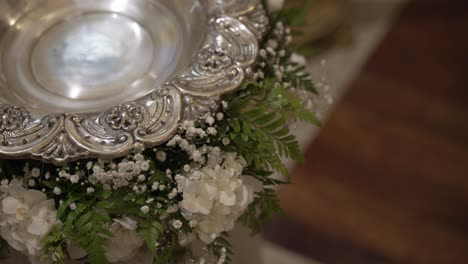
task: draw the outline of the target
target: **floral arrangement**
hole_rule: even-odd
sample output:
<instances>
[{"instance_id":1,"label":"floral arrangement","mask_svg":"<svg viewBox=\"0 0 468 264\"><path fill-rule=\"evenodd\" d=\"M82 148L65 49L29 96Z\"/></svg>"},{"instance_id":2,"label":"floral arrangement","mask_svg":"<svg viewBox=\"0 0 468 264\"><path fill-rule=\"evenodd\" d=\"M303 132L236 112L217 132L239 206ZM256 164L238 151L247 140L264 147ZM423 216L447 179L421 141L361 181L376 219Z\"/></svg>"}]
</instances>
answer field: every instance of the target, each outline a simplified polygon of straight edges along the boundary
<instances>
[{"instance_id":1,"label":"floral arrangement","mask_svg":"<svg viewBox=\"0 0 468 264\"><path fill-rule=\"evenodd\" d=\"M224 97L218 111L194 121L184 122L175 136L165 144L153 149L137 148L133 154L114 160L80 160L61 167L32 160L0 160L0 237L0 253L7 255L9 246L21 252L37 263L65 263L69 260L81 260L91 264L112 263L172 263L181 256L188 263L229 263L231 251L227 233L239 222L251 228L254 233L260 231L262 225L281 210L273 186L285 183L270 177L275 171L287 176L287 170L281 158L290 158L299 161L303 158L297 141L289 127L296 122L319 123L313 112L314 102L318 98L310 76L304 73L304 58L294 52L291 43L292 34L289 25L297 23L304 11L298 10L279 10L283 1L271 1L265 4L270 8L271 28L263 41L258 60L250 80L238 91Z\"/></svg>"}]
</instances>

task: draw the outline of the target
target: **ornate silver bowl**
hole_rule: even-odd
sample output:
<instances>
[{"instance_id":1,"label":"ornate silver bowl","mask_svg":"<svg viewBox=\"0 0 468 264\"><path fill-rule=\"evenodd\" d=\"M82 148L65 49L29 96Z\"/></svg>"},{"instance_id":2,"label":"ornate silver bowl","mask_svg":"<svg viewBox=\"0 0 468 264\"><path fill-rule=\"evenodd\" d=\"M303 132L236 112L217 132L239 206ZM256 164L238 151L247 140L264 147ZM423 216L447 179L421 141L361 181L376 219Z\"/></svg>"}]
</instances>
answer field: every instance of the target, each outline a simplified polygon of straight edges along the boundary
<instances>
[{"instance_id":1,"label":"ornate silver bowl","mask_svg":"<svg viewBox=\"0 0 468 264\"><path fill-rule=\"evenodd\" d=\"M258 41L267 29L268 20L259 0L0 0L0 156L4 158L32 158L59 164L82 158L112 158L125 155L137 146L153 147L166 141L175 133L180 122L194 119L210 111L217 106L219 96L238 88L249 73L249 68L255 61L258 51Z\"/></svg>"}]
</instances>

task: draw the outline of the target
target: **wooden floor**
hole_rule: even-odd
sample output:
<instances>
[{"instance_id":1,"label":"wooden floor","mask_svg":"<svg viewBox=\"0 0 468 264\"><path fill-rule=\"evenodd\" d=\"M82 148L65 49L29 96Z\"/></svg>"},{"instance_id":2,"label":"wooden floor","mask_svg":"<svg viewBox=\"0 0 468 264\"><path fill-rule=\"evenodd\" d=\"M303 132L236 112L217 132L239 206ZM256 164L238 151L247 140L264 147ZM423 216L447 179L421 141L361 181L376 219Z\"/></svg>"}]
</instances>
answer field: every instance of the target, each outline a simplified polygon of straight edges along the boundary
<instances>
[{"instance_id":1,"label":"wooden floor","mask_svg":"<svg viewBox=\"0 0 468 264\"><path fill-rule=\"evenodd\" d=\"M335 110L316 142L308 149L306 163L298 167L293 174L295 184L283 188L280 193L287 214L269 226L264 234L267 239L328 264L407 263L461 264L468 263L468 0L414 0L405 8L388 35L343 100Z\"/></svg>"}]
</instances>

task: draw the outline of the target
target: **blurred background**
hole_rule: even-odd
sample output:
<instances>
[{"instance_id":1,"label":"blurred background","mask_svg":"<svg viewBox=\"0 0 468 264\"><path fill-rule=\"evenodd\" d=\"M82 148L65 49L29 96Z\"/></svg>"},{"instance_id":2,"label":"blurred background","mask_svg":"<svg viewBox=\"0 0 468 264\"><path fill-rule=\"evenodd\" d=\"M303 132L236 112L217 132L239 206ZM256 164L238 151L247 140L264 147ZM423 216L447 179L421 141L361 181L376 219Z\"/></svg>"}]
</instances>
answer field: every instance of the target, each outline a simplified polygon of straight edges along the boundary
<instances>
[{"instance_id":1,"label":"blurred background","mask_svg":"<svg viewBox=\"0 0 468 264\"><path fill-rule=\"evenodd\" d=\"M269 225L263 235L271 249L267 255L277 263L369 264L410 263L468 264L468 0L315 0L303 42L318 48L318 52L309 60L309 68L316 78L327 80L334 102L324 114L327 121L319 135L316 129L298 127L298 133L306 152L306 162L293 168L293 184L282 188L280 194L286 214ZM290 255L282 261L274 255L280 251ZM296 0L286 0L287 5L293 5Z\"/></svg>"}]
</instances>

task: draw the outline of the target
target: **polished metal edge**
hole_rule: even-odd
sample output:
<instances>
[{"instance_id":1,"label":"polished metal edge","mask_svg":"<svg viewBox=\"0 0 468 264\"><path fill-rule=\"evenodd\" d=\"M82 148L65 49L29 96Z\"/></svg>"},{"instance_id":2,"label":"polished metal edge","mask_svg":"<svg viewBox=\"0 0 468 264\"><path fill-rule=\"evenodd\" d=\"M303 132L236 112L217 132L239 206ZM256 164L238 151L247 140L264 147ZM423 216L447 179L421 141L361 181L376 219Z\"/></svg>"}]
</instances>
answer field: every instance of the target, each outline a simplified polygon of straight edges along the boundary
<instances>
[{"instance_id":1,"label":"polished metal edge","mask_svg":"<svg viewBox=\"0 0 468 264\"><path fill-rule=\"evenodd\" d=\"M86 114L52 114L36 118L30 109L0 103L0 156L7 159L30 158L61 165L74 160L90 158L100 158L109 159L126 155L136 148L153 147L165 142L173 136L181 122L195 119L216 109L223 94L236 90L250 74L250 68L255 62L259 48L259 41L267 30L268 20L266 13L259 0L242 0L232 1L206 0L211 10L208 34L201 49L194 57L193 62L187 70L167 83L157 88L150 94L136 101L115 106L102 113Z\"/></svg>"}]
</instances>

